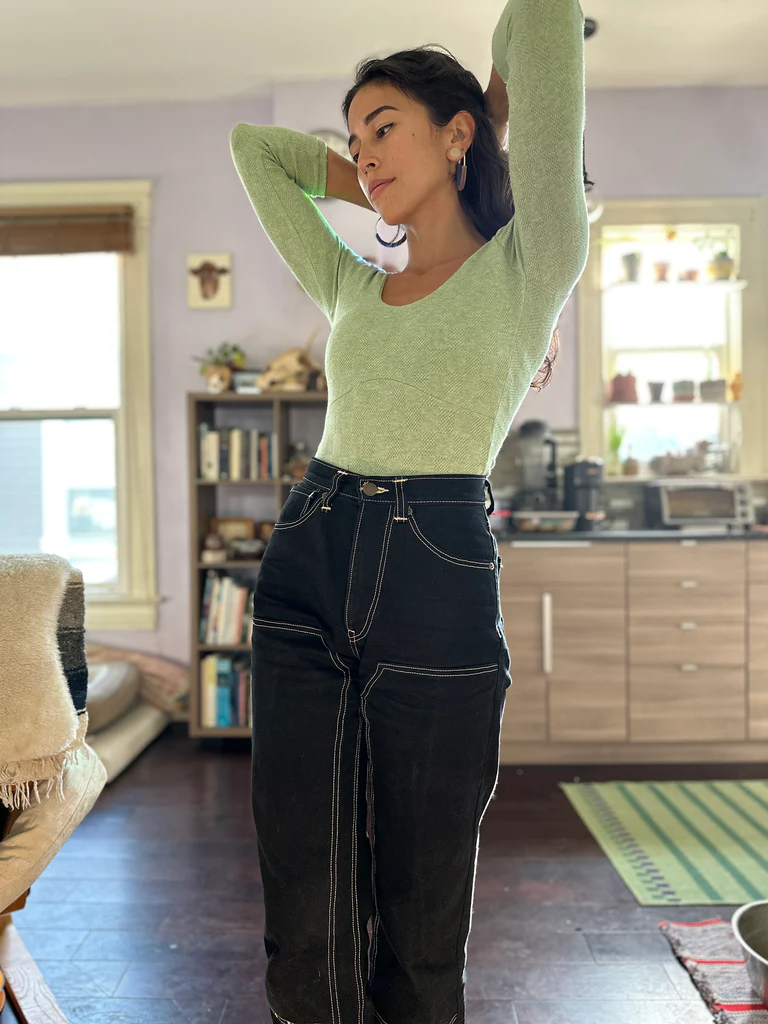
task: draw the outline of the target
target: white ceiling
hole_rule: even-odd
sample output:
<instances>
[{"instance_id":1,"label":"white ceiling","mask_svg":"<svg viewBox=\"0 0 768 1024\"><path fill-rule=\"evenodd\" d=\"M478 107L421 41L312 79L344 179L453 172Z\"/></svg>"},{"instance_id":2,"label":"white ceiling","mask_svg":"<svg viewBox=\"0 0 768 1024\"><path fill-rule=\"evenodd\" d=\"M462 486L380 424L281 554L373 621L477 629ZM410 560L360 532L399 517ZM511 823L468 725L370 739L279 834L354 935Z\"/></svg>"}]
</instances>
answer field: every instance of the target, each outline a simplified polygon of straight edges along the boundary
<instances>
[{"instance_id":1,"label":"white ceiling","mask_svg":"<svg viewBox=\"0 0 768 1024\"><path fill-rule=\"evenodd\" d=\"M0 106L122 103L171 100L212 99L268 93L273 81L349 78L358 59L424 43L443 43L486 84L490 66L490 37L504 5L503 0L392 0L382 3L354 0L97 0L5 0L0 19ZM600 21L599 34L587 42L587 71L589 88L768 84L768 0L583 0L583 13Z\"/></svg>"}]
</instances>

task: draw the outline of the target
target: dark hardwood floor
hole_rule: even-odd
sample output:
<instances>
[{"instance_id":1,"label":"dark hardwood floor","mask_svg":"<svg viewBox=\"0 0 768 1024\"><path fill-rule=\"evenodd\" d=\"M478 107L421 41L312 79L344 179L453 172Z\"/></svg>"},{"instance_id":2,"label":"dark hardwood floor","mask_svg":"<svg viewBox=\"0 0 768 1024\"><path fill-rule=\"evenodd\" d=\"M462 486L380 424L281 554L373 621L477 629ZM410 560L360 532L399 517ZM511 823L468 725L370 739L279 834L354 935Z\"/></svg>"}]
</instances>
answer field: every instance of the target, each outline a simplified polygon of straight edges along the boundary
<instances>
[{"instance_id":1,"label":"dark hardwood floor","mask_svg":"<svg viewBox=\"0 0 768 1024\"><path fill-rule=\"evenodd\" d=\"M198 746L173 727L112 785L106 788L94 809L34 886L26 909L15 916L15 923L72 1024L269 1024L263 987L264 958L260 880L249 800L249 747ZM729 917L734 907L640 908L556 786L558 781L607 779L765 777L764 765L722 767L502 768L496 793L482 825L468 965L468 1023L482 1024L705 1024L712 1019L658 930L658 921Z\"/></svg>"}]
</instances>

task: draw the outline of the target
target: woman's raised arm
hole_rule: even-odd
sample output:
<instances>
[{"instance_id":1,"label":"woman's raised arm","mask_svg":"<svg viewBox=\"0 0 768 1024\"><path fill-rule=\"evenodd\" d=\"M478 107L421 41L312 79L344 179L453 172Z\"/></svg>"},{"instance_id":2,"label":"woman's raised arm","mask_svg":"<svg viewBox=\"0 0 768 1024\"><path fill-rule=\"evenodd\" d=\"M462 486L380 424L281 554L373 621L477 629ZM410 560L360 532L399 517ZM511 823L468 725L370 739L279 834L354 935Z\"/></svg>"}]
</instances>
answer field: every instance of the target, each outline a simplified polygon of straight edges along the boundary
<instances>
[{"instance_id":1,"label":"woman's raised arm","mask_svg":"<svg viewBox=\"0 0 768 1024\"><path fill-rule=\"evenodd\" d=\"M589 231L583 177L583 138L585 122L584 21L578 0L508 0L492 37L493 67L505 84L508 105L510 174L515 214L505 241L510 246L510 256L532 286L551 297L555 307L564 303L584 269L588 250ZM489 86L498 112L499 90L494 78Z\"/></svg>"}]
</instances>

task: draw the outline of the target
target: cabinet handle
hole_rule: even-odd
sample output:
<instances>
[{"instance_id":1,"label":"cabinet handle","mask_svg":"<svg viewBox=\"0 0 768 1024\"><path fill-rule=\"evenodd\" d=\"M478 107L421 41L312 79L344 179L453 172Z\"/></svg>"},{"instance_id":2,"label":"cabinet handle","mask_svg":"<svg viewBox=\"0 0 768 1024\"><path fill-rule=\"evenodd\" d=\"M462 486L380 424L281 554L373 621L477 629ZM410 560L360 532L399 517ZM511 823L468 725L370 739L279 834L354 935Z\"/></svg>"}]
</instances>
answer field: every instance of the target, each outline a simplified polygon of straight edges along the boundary
<instances>
[{"instance_id":1,"label":"cabinet handle","mask_svg":"<svg viewBox=\"0 0 768 1024\"><path fill-rule=\"evenodd\" d=\"M542 640L543 644L542 655L542 665L544 674L551 675L553 668L553 637L552 606L552 593L542 593Z\"/></svg>"},{"instance_id":2,"label":"cabinet handle","mask_svg":"<svg viewBox=\"0 0 768 1024\"><path fill-rule=\"evenodd\" d=\"M699 667L695 664L685 664L681 666L681 670L687 672L697 671Z\"/></svg>"},{"instance_id":3,"label":"cabinet handle","mask_svg":"<svg viewBox=\"0 0 768 1024\"><path fill-rule=\"evenodd\" d=\"M683 630L697 630L697 622L682 622L679 627Z\"/></svg>"},{"instance_id":4,"label":"cabinet handle","mask_svg":"<svg viewBox=\"0 0 768 1024\"><path fill-rule=\"evenodd\" d=\"M693 589L698 587L698 581L681 581L681 587L684 589Z\"/></svg>"}]
</instances>

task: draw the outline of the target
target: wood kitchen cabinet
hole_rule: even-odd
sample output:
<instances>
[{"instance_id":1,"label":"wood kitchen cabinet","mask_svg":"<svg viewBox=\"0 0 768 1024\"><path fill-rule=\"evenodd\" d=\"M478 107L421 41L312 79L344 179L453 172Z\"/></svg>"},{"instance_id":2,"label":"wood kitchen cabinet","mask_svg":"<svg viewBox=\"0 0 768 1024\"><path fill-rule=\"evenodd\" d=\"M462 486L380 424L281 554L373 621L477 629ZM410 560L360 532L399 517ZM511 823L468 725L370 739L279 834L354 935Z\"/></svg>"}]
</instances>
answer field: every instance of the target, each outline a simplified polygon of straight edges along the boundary
<instances>
[{"instance_id":1,"label":"wood kitchen cabinet","mask_svg":"<svg viewBox=\"0 0 768 1024\"><path fill-rule=\"evenodd\" d=\"M768 543L749 545L747 571L748 585L747 589L748 627L747 634L748 662L749 714L750 723L749 738L753 740L768 740Z\"/></svg>"},{"instance_id":2,"label":"wood kitchen cabinet","mask_svg":"<svg viewBox=\"0 0 768 1024\"><path fill-rule=\"evenodd\" d=\"M544 547L536 542L532 547L515 546L508 559L514 570L500 576L505 631L510 652L512 684L508 692L502 733L502 740L566 742L623 741L626 737L626 649L624 563L623 545L605 545L600 551L590 547Z\"/></svg>"},{"instance_id":3,"label":"wood kitchen cabinet","mask_svg":"<svg viewBox=\"0 0 768 1024\"><path fill-rule=\"evenodd\" d=\"M512 675L502 728L502 758L505 763L558 763L746 760L768 757L768 542L757 540L674 540L657 541L518 541L499 545L503 556L500 590Z\"/></svg>"},{"instance_id":4,"label":"wood kitchen cabinet","mask_svg":"<svg viewBox=\"0 0 768 1024\"><path fill-rule=\"evenodd\" d=\"M747 735L746 692L745 541L670 542L628 544L627 568L630 741L635 742L675 742L745 740Z\"/></svg>"}]
</instances>

